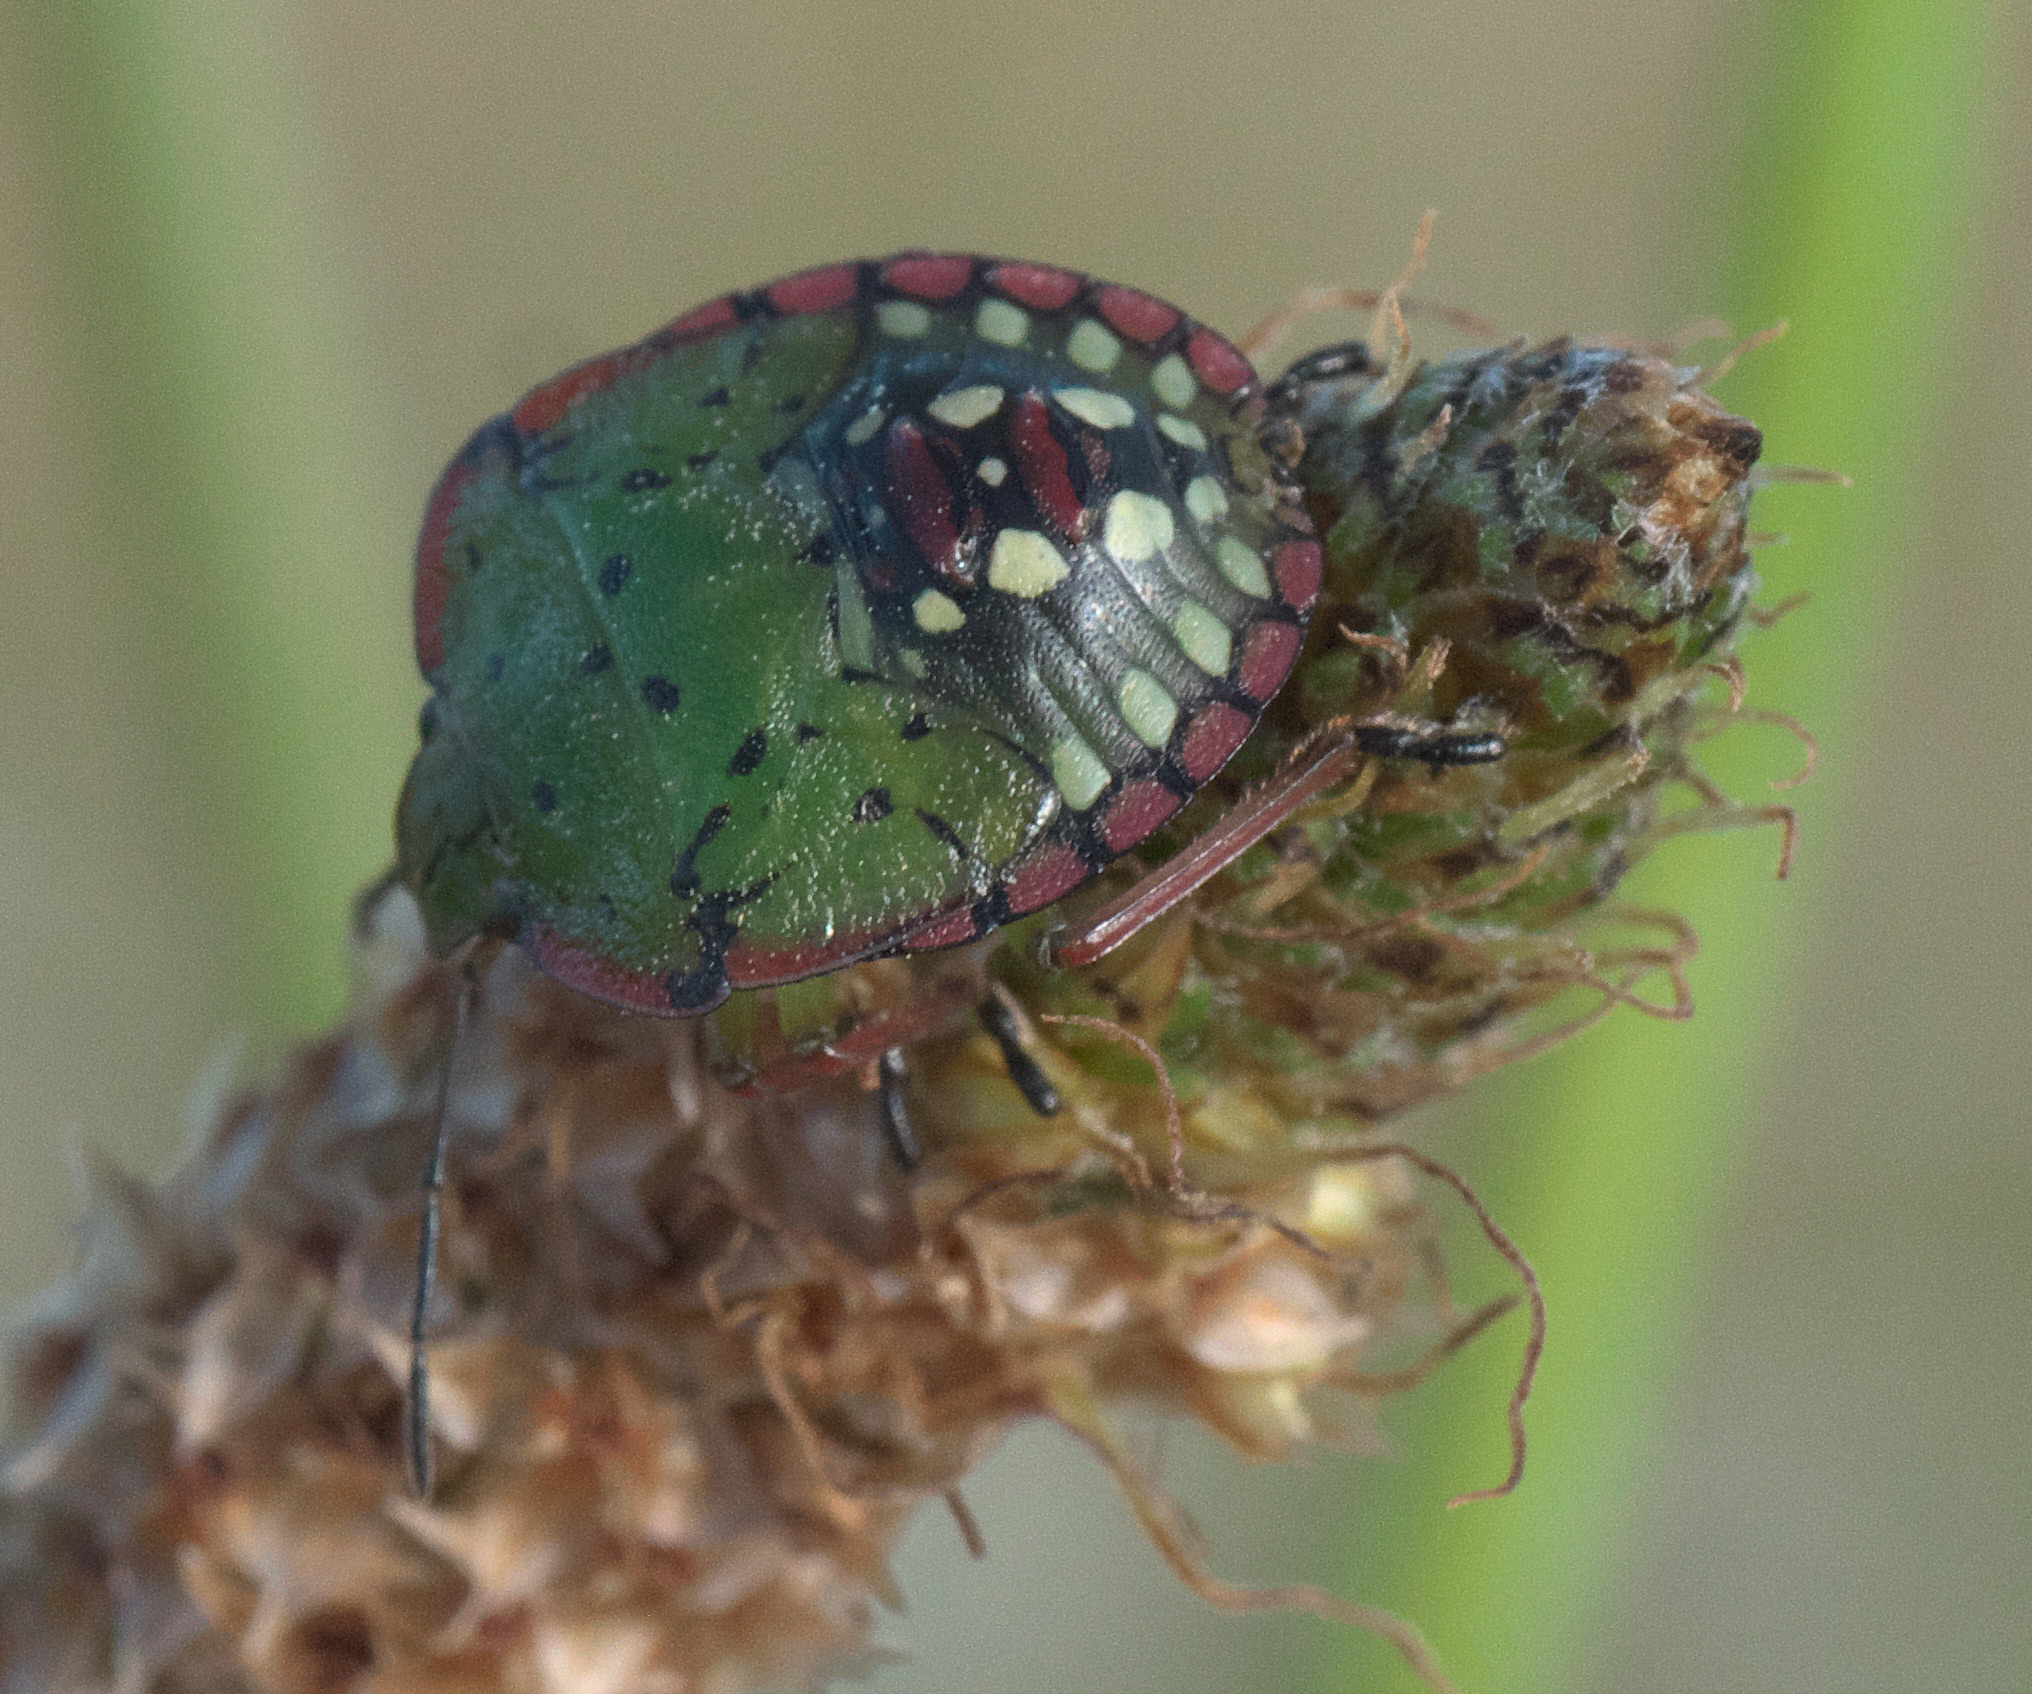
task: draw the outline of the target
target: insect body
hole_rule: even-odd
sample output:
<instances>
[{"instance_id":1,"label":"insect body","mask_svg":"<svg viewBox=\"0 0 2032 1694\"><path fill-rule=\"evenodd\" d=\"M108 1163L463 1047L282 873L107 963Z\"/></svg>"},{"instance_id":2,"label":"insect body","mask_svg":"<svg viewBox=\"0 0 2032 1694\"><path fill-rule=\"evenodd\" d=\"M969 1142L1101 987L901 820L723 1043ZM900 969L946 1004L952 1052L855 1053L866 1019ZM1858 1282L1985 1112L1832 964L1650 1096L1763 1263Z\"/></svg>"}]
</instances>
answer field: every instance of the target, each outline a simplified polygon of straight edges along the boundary
<instances>
[{"instance_id":1,"label":"insect body","mask_svg":"<svg viewBox=\"0 0 2032 1694\"><path fill-rule=\"evenodd\" d=\"M828 267L709 303L641 343L565 372L476 433L436 486L418 547L416 650L432 693L398 817L400 867L443 953L480 934L514 938L556 979L610 1003L671 1015L706 1011L734 989L785 983L880 953L958 945L1057 899L1169 819L1237 750L1293 666L1320 583L1321 557L1289 468L1265 441L1255 372L1238 349L1156 298L1044 266L920 253Z\"/></svg>"}]
</instances>

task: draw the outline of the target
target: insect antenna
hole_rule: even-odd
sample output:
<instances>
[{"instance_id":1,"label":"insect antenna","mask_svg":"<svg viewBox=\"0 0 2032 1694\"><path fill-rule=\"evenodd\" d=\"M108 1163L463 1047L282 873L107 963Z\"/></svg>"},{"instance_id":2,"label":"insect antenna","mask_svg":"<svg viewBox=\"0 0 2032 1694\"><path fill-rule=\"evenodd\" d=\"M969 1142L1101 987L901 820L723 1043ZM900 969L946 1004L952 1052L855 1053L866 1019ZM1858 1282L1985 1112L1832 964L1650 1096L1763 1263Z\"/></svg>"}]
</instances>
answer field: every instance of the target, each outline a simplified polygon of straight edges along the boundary
<instances>
[{"instance_id":1,"label":"insect antenna","mask_svg":"<svg viewBox=\"0 0 2032 1694\"><path fill-rule=\"evenodd\" d=\"M452 1019L441 1059L434 1108L432 1145L424 1181L424 1196L410 1328L410 1360L405 1432L410 1483L415 1496L428 1501L433 1485L433 1458L429 1435L429 1373L426 1336L428 1308L436 1281L449 1136L448 1110L453 1068L461 1034L478 987L469 958L461 972L453 1004Z\"/></svg>"}]
</instances>

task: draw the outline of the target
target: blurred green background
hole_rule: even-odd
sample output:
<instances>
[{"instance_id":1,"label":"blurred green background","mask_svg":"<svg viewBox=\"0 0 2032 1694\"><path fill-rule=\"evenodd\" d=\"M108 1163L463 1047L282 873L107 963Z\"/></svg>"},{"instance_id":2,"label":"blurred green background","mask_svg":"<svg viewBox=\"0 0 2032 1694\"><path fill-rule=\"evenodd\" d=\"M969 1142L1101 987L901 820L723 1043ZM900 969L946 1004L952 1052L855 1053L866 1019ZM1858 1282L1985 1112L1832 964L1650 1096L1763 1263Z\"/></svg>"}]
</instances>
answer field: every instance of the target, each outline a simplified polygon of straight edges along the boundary
<instances>
[{"instance_id":1,"label":"blurred green background","mask_svg":"<svg viewBox=\"0 0 2032 1694\"><path fill-rule=\"evenodd\" d=\"M717 292L830 258L925 243L1050 259L1148 287L1237 332L1311 282L1387 282L1425 206L1444 213L1427 291L1524 333L1662 334L1705 314L1795 326L1720 389L1767 428L1767 459L1850 471L1859 486L1766 494L1757 521L1795 538L1758 561L1777 594L1810 587L1816 603L1749 647L1754 703L1806 715L1827 748L1794 881L1774 886L1768 836L1681 842L1636 892L1692 909L1706 937L1691 1028L1620 1022L1407 1128L1482 1184L1544 1273L1555 1307L1531 1474L1517 1499L1446 1514L1443 1498L1496 1476L1514 1321L1390 1418L1407 1456L1250 1472L1183 1438L1167 1466L1234 1578L1313 1577L1414 1614L1470 1691L2002 1690L2032 1688L2032 1058L2024 964L2032 949L2032 810L2019 657L2032 614L2021 492L2032 455L2032 29L2006 4L1724 0L1028 6L488 0L0 0L0 1145L0 1289L21 1296L64 1264L76 1143L157 1169L180 1143L182 1102L237 1033L258 1060L341 1005L345 899L381 867L420 692L407 655L407 554L426 487L467 430L541 376ZM1223 1619L1177 1591L1082 1453L1040 1431L1016 1439L972 1489L993 1556L969 1566L943 1520L919 1525L902 1560L913 1609L883 1634L915 1658L876 1677L886 1690L1407 1688L1388 1652L1301 1619ZM1782 736L1745 729L1717 761L1745 797L1790 767ZM1470 1292L1500 1279L1459 1233Z\"/></svg>"}]
</instances>

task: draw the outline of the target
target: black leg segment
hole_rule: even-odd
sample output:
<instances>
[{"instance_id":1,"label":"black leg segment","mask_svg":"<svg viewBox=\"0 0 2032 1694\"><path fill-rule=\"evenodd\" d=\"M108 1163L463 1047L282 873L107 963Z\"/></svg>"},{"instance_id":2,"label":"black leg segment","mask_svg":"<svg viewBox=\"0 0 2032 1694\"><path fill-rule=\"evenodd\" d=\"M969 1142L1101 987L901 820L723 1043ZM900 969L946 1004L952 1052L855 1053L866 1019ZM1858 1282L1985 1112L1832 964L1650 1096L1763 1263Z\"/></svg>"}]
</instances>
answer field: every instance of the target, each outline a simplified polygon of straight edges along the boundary
<instances>
[{"instance_id":1,"label":"black leg segment","mask_svg":"<svg viewBox=\"0 0 2032 1694\"><path fill-rule=\"evenodd\" d=\"M999 995L992 995L977 1009L981 1022L1000 1049L1009 1075L1034 1112L1043 1117L1055 1116L1062 1108L1060 1094L1025 1045L1016 1017Z\"/></svg>"}]
</instances>

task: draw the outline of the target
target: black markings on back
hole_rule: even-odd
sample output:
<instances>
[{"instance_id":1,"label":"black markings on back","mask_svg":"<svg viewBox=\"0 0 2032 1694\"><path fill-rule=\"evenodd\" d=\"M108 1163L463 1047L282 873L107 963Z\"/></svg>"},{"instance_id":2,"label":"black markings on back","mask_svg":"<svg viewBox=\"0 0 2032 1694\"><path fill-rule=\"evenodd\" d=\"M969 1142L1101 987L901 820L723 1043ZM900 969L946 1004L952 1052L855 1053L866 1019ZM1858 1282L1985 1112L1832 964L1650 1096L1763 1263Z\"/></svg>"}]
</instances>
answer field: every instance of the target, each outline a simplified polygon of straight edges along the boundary
<instances>
[{"instance_id":1,"label":"black markings on back","mask_svg":"<svg viewBox=\"0 0 2032 1694\"><path fill-rule=\"evenodd\" d=\"M826 732L820 727L804 721L796 726L795 739L801 744L822 738Z\"/></svg>"},{"instance_id":2,"label":"black markings on back","mask_svg":"<svg viewBox=\"0 0 2032 1694\"><path fill-rule=\"evenodd\" d=\"M802 394L794 394L785 398L780 404L780 410L785 413L791 413L800 409L805 405L806 397Z\"/></svg>"},{"instance_id":3,"label":"black markings on back","mask_svg":"<svg viewBox=\"0 0 2032 1694\"><path fill-rule=\"evenodd\" d=\"M546 780L539 779L533 785L531 791L531 800L537 811L543 814L548 814L556 810L558 803L558 797L552 784Z\"/></svg>"},{"instance_id":4,"label":"black markings on back","mask_svg":"<svg viewBox=\"0 0 2032 1694\"><path fill-rule=\"evenodd\" d=\"M706 815L691 841L679 855L670 882L671 893L686 898L696 893L701 885L696 868L696 858L725 826L731 815L731 806L722 804L711 809Z\"/></svg>"},{"instance_id":5,"label":"black markings on back","mask_svg":"<svg viewBox=\"0 0 2032 1694\"><path fill-rule=\"evenodd\" d=\"M633 574L633 563L629 554L617 553L608 557L601 566L597 579L601 592L609 597L617 595Z\"/></svg>"},{"instance_id":6,"label":"black markings on back","mask_svg":"<svg viewBox=\"0 0 2032 1694\"><path fill-rule=\"evenodd\" d=\"M611 668L614 662L614 658L611 648L606 644L600 643L589 649L580 662L580 671L582 675L591 676L600 674Z\"/></svg>"},{"instance_id":7,"label":"black markings on back","mask_svg":"<svg viewBox=\"0 0 2032 1694\"><path fill-rule=\"evenodd\" d=\"M834 561L837 551L837 541L830 531L824 531L816 535L801 548L798 555L800 559L818 566L827 567Z\"/></svg>"},{"instance_id":8,"label":"black markings on back","mask_svg":"<svg viewBox=\"0 0 2032 1694\"><path fill-rule=\"evenodd\" d=\"M640 492L660 489L670 486L672 480L671 476L652 467L639 467L624 474L620 480L621 489L628 492Z\"/></svg>"},{"instance_id":9,"label":"black markings on back","mask_svg":"<svg viewBox=\"0 0 2032 1694\"><path fill-rule=\"evenodd\" d=\"M476 542L468 541L465 546L465 558L468 575L477 575L481 570L484 560L482 550Z\"/></svg>"},{"instance_id":10,"label":"black markings on back","mask_svg":"<svg viewBox=\"0 0 2032 1694\"><path fill-rule=\"evenodd\" d=\"M913 742L930 735L932 727L925 713L920 710L904 723L900 731L901 737L905 742Z\"/></svg>"},{"instance_id":11,"label":"black markings on back","mask_svg":"<svg viewBox=\"0 0 2032 1694\"><path fill-rule=\"evenodd\" d=\"M963 859L971 857L970 850L951 824L938 815L922 808L916 808L916 815L930 833L950 850Z\"/></svg>"},{"instance_id":12,"label":"black markings on back","mask_svg":"<svg viewBox=\"0 0 2032 1694\"><path fill-rule=\"evenodd\" d=\"M855 802L852 811L853 821L858 824L870 824L879 822L891 815L894 809L893 800L887 787L873 787L862 794Z\"/></svg>"},{"instance_id":13,"label":"black markings on back","mask_svg":"<svg viewBox=\"0 0 2032 1694\"><path fill-rule=\"evenodd\" d=\"M716 460L719 455L718 449L711 449L688 455L686 461L687 468L695 472L702 471Z\"/></svg>"},{"instance_id":14,"label":"black markings on back","mask_svg":"<svg viewBox=\"0 0 2032 1694\"><path fill-rule=\"evenodd\" d=\"M729 405L731 401L730 391L722 385L701 398L699 404L704 407L719 407Z\"/></svg>"},{"instance_id":15,"label":"black markings on back","mask_svg":"<svg viewBox=\"0 0 2032 1694\"><path fill-rule=\"evenodd\" d=\"M730 775L740 777L751 775L764 761L767 751L767 737L764 729L756 728L745 737L730 760L727 768Z\"/></svg>"},{"instance_id":16,"label":"black markings on back","mask_svg":"<svg viewBox=\"0 0 2032 1694\"><path fill-rule=\"evenodd\" d=\"M490 682L499 682L505 671L505 656L499 653L488 654L484 664L485 677Z\"/></svg>"},{"instance_id":17,"label":"black markings on back","mask_svg":"<svg viewBox=\"0 0 2032 1694\"><path fill-rule=\"evenodd\" d=\"M641 684L641 695L645 703L653 709L662 713L675 712L681 703L681 691L679 685L667 677L659 674L646 677Z\"/></svg>"}]
</instances>

